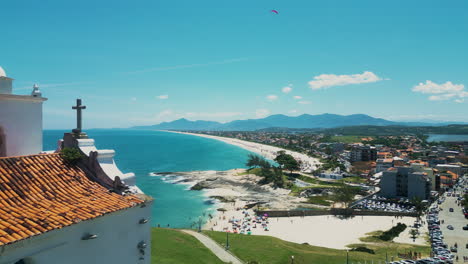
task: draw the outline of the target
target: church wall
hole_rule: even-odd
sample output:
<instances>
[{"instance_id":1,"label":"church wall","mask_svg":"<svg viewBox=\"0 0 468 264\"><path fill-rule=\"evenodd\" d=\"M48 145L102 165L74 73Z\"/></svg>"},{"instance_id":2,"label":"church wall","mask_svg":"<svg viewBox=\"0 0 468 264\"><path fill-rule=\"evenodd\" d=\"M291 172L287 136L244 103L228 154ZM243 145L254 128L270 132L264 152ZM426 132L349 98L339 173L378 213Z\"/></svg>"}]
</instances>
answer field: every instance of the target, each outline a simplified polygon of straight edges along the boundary
<instances>
[{"instance_id":1,"label":"church wall","mask_svg":"<svg viewBox=\"0 0 468 264\"><path fill-rule=\"evenodd\" d=\"M42 127L42 102L22 100L15 100L4 98L0 95L0 127L2 127L5 135L5 143L6 156L15 156L33 154L37 154L42 151L43 134Z\"/></svg>"},{"instance_id":2,"label":"church wall","mask_svg":"<svg viewBox=\"0 0 468 264\"><path fill-rule=\"evenodd\" d=\"M105 263L120 264L150 264L151 260L151 213L152 201L146 203L146 207L142 208L139 206L123 210L57 230L54 230L32 238L9 245L0 250L0 264L12 264L21 259L26 258L35 264L65 263L70 264L99 264ZM94 239L82 240L82 237L87 233L92 234L96 234L98 237ZM141 254L138 245L142 241L147 244L144 255ZM148 219L148 223L140 224L139 222L143 218ZM145 258L140 261L140 257Z\"/></svg>"}]
</instances>

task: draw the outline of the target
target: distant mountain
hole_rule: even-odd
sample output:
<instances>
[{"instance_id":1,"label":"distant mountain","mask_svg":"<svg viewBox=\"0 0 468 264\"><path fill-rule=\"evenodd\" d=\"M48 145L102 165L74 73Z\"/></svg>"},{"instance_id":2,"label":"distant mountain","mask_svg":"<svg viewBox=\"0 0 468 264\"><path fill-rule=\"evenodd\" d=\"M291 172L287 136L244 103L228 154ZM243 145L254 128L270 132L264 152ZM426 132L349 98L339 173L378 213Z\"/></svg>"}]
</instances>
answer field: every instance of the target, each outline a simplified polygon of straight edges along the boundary
<instances>
[{"instance_id":1,"label":"distant mountain","mask_svg":"<svg viewBox=\"0 0 468 264\"><path fill-rule=\"evenodd\" d=\"M143 129L166 130L212 130L212 129L216 130L216 126L217 127L222 124L218 122L210 121L204 121L200 120L196 121L191 121L184 118L183 118L170 122L163 122L157 125L145 126L139 126L133 127L131 128L138 129Z\"/></svg>"},{"instance_id":2,"label":"distant mountain","mask_svg":"<svg viewBox=\"0 0 468 264\"><path fill-rule=\"evenodd\" d=\"M356 126L441 126L458 122L431 123L415 122L399 122L391 121L379 118L375 118L364 114L342 115L331 114L325 113L326 114L314 115L305 114L294 117L278 114L259 119L236 120L228 123L222 123L211 121L191 121L184 118L169 122L164 122L157 125L132 127L135 129L173 130L197 130L201 131L205 130L232 131L252 131L273 128L277 130L282 128L297 129L323 129Z\"/></svg>"},{"instance_id":3,"label":"distant mountain","mask_svg":"<svg viewBox=\"0 0 468 264\"><path fill-rule=\"evenodd\" d=\"M375 118L364 114L344 115L327 114L315 115L304 114L299 116L294 117L283 115L272 115L265 118L258 119L238 120L226 123L222 123L211 121L191 121L183 118L170 122L164 122L157 125L132 127L136 129L174 130L212 130L235 131L251 131L273 127L296 128L331 128L347 126L371 125L378 126L397 125L402 123L394 122L379 118Z\"/></svg>"}]
</instances>

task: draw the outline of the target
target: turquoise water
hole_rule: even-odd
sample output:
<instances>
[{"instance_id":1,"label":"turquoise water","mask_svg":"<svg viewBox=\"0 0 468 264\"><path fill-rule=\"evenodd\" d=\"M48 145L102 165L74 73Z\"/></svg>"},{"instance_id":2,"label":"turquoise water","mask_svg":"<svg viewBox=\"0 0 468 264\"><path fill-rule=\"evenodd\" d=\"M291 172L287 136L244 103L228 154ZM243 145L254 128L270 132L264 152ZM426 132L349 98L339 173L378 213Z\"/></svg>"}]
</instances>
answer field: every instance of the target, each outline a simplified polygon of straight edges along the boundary
<instances>
[{"instance_id":1,"label":"turquoise water","mask_svg":"<svg viewBox=\"0 0 468 264\"><path fill-rule=\"evenodd\" d=\"M439 142L443 141L444 142L463 141L468 141L468 135L455 135L437 134L429 134L428 137L427 141L432 142Z\"/></svg>"},{"instance_id":2,"label":"turquoise water","mask_svg":"<svg viewBox=\"0 0 468 264\"><path fill-rule=\"evenodd\" d=\"M153 225L168 226L182 228L190 227L204 212L206 216L215 209L213 205L200 191L189 191L187 185L174 184L163 181L161 177L148 175L152 172L167 172L201 170L226 170L236 168L244 168L249 151L216 140L187 135L155 131L123 130L90 130L86 133L95 140L96 146L100 149L113 149L117 152L115 159L118 166L123 172L135 172L137 179L137 185L147 194L155 198L153 212ZM55 150L57 140L63 137L64 131L52 130L45 130L44 135L44 150Z\"/></svg>"}]
</instances>

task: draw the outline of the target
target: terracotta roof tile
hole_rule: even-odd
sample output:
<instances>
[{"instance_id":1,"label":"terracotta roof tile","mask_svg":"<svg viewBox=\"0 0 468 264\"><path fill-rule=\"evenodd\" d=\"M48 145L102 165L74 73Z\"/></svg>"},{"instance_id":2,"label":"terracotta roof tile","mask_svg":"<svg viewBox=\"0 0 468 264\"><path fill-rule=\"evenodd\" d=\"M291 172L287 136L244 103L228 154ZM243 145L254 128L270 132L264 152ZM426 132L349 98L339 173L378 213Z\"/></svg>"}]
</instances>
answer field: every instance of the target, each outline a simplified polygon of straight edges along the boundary
<instances>
[{"instance_id":1,"label":"terracotta roof tile","mask_svg":"<svg viewBox=\"0 0 468 264\"><path fill-rule=\"evenodd\" d=\"M55 229L57 229L107 214L116 211L135 206L145 201L133 195L121 195L112 192L95 182L89 179L79 167L67 163L57 154L36 155L16 157L0 158L0 245L8 244Z\"/></svg>"}]
</instances>

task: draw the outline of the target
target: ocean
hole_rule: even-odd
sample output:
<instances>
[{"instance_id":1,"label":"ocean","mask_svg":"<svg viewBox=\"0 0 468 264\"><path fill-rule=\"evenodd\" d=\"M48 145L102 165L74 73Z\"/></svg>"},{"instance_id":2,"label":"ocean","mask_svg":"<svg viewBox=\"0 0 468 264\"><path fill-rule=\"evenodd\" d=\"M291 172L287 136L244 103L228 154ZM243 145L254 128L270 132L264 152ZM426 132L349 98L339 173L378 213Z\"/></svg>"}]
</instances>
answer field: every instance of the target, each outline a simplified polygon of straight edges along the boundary
<instances>
[{"instance_id":1,"label":"ocean","mask_svg":"<svg viewBox=\"0 0 468 264\"><path fill-rule=\"evenodd\" d=\"M154 198L153 216L152 225L168 226L178 228L189 228L201 217L206 220L208 214L216 210L215 201L204 196L202 191L195 191L187 190L190 186L172 183L162 176L150 176L151 172L169 172L203 170L227 170L237 168L245 168L247 157L251 152L235 146L216 140L194 136L167 132L135 130L87 130L87 135L94 140L98 149L114 149L116 152L115 161L122 172L134 172L137 178L137 185L147 194ZM62 137L65 131L53 130L44 130L44 150L56 150L57 142Z\"/></svg>"}]
</instances>

